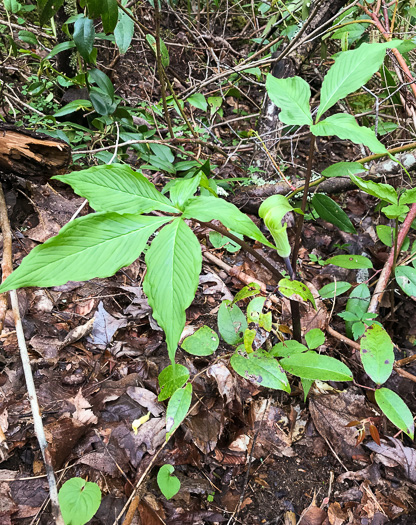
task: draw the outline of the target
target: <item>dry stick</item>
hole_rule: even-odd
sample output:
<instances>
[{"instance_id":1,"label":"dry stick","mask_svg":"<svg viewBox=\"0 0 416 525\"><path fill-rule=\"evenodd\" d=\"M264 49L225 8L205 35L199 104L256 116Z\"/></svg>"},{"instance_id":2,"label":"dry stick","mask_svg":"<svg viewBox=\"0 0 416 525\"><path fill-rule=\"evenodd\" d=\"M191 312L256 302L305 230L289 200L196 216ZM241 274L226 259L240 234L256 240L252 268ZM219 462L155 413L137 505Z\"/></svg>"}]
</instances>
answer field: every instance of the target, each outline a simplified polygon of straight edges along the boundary
<instances>
[{"instance_id":1,"label":"dry stick","mask_svg":"<svg viewBox=\"0 0 416 525\"><path fill-rule=\"evenodd\" d=\"M52 511L53 516L57 525L65 525L59 507L57 487L54 472L42 422L42 419L36 393L30 362L29 356L26 345L22 322L20 316L18 298L16 290L11 290L10 295L20 353L33 419L35 433L39 443L45 466L46 473L49 485L49 489ZM11 249L12 236L7 213L7 208L2 187L0 186L0 219L4 242L3 262L2 267L11 273L12 266ZM3 280L8 276L3 274Z\"/></svg>"},{"instance_id":2,"label":"dry stick","mask_svg":"<svg viewBox=\"0 0 416 525\"><path fill-rule=\"evenodd\" d=\"M376 313L380 302L387 285L393 266L394 262L395 248L393 247L390 252L389 257L381 273L374 292L372 296L368 310L369 313ZM416 203L411 205L411 207L399 233L397 241L397 252L399 252L406 236L411 226L413 221L416 217Z\"/></svg>"}]
</instances>

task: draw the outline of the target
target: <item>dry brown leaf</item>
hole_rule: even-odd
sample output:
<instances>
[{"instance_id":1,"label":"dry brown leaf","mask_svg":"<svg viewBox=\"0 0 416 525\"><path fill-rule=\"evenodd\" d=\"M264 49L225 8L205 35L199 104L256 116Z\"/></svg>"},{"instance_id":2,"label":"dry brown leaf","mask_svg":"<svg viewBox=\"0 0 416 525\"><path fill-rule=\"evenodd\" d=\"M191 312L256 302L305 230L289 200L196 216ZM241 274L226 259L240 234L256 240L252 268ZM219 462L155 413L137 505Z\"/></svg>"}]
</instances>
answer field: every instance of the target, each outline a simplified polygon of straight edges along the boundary
<instances>
[{"instance_id":1,"label":"dry brown leaf","mask_svg":"<svg viewBox=\"0 0 416 525\"><path fill-rule=\"evenodd\" d=\"M388 445L388 443L383 439L380 446L373 442L366 443L366 447L376 453L376 460L389 467L401 466L402 467L407 478L413 482L416 482L416 453L415 449L409 447L405 447L402 442L395 438L389 437L388 439L393 443L394 447Z\"/></svg>"}]
</instances>

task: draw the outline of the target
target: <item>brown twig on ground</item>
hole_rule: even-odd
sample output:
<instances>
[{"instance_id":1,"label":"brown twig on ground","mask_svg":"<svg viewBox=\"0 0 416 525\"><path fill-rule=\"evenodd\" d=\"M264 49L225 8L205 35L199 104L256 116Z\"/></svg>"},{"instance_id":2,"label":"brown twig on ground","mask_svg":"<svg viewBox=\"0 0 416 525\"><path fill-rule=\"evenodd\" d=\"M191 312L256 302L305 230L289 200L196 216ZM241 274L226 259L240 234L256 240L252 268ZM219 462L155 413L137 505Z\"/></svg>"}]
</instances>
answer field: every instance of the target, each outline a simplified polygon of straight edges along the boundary
<instances>
[{"instance_id":1,"label":"brown twig on ground","mask_svg":"<svg viewBox=\"0 0 416 525\"><path fill-rule=\"evenodd\" d=\"M44 461L46 473L49 485L49 491L52 510L52 514L57 525L65 525L60 510L58 499L58 494L55 476L42 422L42 418L38 402L31 368L29 355L27 350L22 323L20 316L18 298L16 290L11 290L10 294L19 348L33 419L35 432ZM0 220L2 229L4 246L8 248L3 251L3 259L2 268L6 268L6 272L12 270L11 231L3 189L0 184ZM2 276L4 281L5 275Z\"/></svg>"}]
</instances>

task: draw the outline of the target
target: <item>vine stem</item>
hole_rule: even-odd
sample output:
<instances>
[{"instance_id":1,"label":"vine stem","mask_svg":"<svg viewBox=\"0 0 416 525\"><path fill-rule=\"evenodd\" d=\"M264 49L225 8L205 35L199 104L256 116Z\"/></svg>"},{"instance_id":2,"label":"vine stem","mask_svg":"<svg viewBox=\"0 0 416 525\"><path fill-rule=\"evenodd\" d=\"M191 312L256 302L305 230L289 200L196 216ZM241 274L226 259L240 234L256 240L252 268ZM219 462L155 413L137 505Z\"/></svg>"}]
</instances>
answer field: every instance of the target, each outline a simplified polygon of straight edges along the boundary
<instances>
[{"instance_id":1,"label":"vine stem","mask_svg":"<svg viewBox=\"0 0 416 525\"><path fill-rule=\"evenodd\" d=\"M45 465L46 474L49 486L49 492L54 522L58 525L64 525L59 505L57 486L54 472L42 421L41 411L39 406L28 352L25 339L19 308L18 296L16 290L9 291L22 364L24 373L28 396L30 403L35 432ZM4 281L12 269L12 236L3 189L0 184L0 216L1 226L4 242L4 246L2 267L3 271L2 280Z\"/></svg>"},{"instance_id":2,"label":"vine stem","mask_svg":"<svg viewBox=\"0 0 416 525\"><path fill-rule=\"evenodd\" d=\"M406 236L412 224L416 217L416 202L411 207L399 233L397 239L397 245L395 243L390 252L389 257L381 273L374 292L372 296L368 310L369 313L376 313L377 310L382 297L385 290L393 268L395 259L395 253L399 252Z\"/></svg>"}]
</instances>

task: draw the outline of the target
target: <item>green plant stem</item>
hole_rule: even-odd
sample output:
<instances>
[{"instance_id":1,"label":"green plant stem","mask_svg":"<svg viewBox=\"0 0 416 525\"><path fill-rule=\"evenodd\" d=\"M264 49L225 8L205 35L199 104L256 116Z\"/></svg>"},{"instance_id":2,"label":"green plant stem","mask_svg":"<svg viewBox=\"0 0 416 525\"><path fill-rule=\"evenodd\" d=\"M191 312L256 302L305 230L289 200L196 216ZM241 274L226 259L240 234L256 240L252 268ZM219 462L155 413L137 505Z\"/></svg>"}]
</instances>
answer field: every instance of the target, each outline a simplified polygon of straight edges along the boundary
<instances>
[{"instance_id":1,"label":"green plant stem","mask_svg":"<svg viewBox=\"0 0 416 525\"><path fill-rule=\"evenodd\" d=\"M307 168L305 178L305 182L304 186L302 202L301 207L302 212L305 213L307 202L308 193L310 185L311 174L312 172L313 156L315 144L315 136L311 134L310 139L310 144L308 160ZM304 220L304 215L300 215L298 218L297 223L295 239L295 242L292 254L292 265L296 273L297 259L300 246L301 236Z\"/></svg>"},{"instance_id":2,"label":"green plant stem","mask_svg":"<svg viewBox=\"0 0 416 525\"><path fill-rule=\"evenodd\" d=\"M194 137L197 138L198 136L189 120L186 115L183 108L182 107L171 83L168 77L167 76L166 72L163 67L163 74L167 84L170 92L177 106L180 113L186 124L188 128L191 132Z\"/></svg>"}]
</instances>

